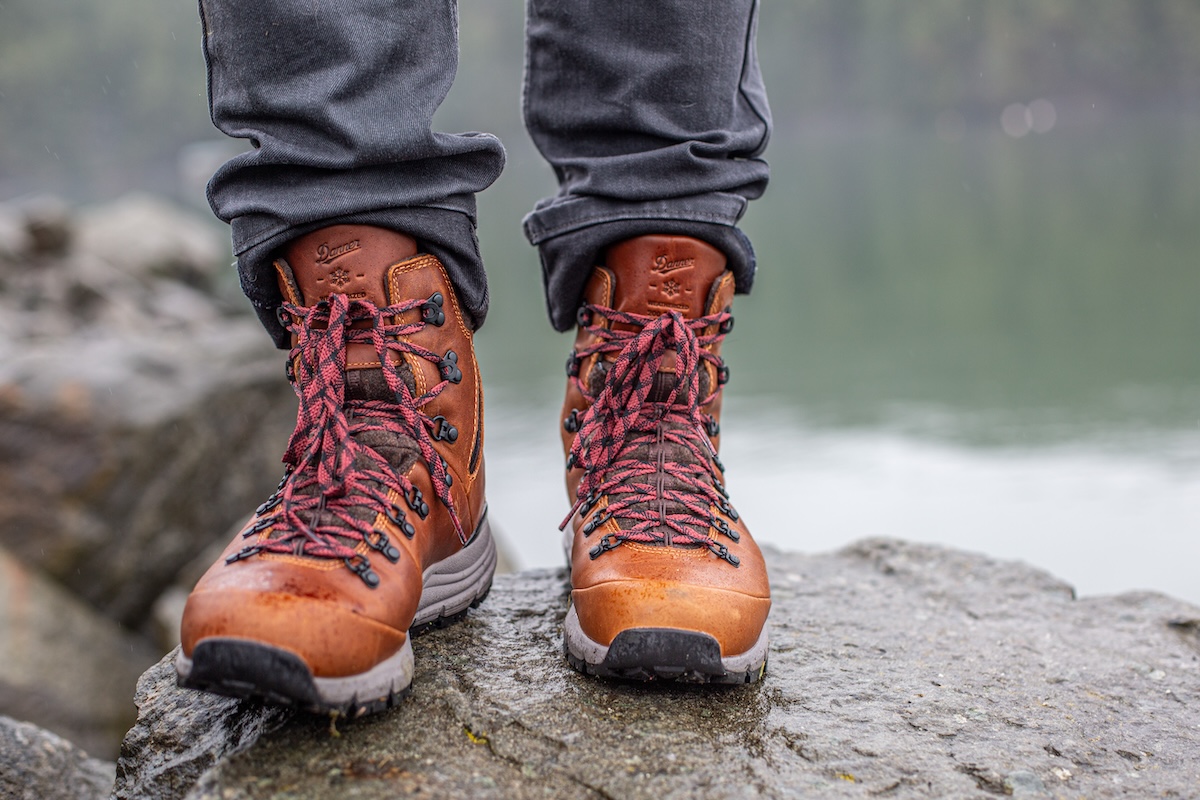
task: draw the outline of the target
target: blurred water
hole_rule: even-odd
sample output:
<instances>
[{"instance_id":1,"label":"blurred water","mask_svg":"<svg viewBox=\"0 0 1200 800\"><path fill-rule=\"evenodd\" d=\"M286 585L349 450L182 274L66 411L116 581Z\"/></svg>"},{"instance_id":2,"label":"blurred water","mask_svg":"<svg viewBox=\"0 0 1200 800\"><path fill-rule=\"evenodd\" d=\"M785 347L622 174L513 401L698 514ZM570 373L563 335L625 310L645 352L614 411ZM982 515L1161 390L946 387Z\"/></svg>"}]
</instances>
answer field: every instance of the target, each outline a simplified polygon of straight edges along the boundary
<instances>
[{"instance_id":1,"label":"blurred water","mask_svg":"<svg viewBox=\"0 0 1200 800\"><path fill-rule=\"evenodd\" d=\"M773 185L745 221L761 259L756 291L734 304L738 323L726 347L732 370L722 442L733 497L759 539L788 549L827 550L866 536L894 536L967 548L1044 567L1089 594L1153 588L1200 603L1200 308L1200 225L1200 127L1194 121L1143 119L1074 128L1063 117L1051 132L1014 138L995 127L959 129L949 142L937 132L839 132L772 145ZM567 506L562 488L557 415L569 338L547 331L535 258L516 233L520 214L546 187L521 176L542 174L518 162L481 203L483 248L493 275L493 313L479 339L489 393L487 450L491 508L524 565L561 564L556 528Z\"/></svg>"},{"instance_id":2,"label":"blurred water","mask_svg":"<svg viewBox=\"0 0 1200 800\"><path fill-rule=\"evenodd\" d=\"M878 428L842 429L798 425L779 417L777 411L734 402L725 415L722 446L732 498L758 540L787 550L828 551L865 537L884 536L944 544L1023 561L1048 570L1084 594L1105 594L1137 589L1159 590L1200 604L1196 567L1200 560L1200 536L1194 535L1200 515L1200 434L1159 443L1157 447L1110 447L1094 441L1046 446L974 447ZM516 398L503 397L489 406L488 490L491 513L522 566L561 566L563 558L556 529L567 508L556 422L558 406L522 406Z\"/></svg>"}]
</instances>

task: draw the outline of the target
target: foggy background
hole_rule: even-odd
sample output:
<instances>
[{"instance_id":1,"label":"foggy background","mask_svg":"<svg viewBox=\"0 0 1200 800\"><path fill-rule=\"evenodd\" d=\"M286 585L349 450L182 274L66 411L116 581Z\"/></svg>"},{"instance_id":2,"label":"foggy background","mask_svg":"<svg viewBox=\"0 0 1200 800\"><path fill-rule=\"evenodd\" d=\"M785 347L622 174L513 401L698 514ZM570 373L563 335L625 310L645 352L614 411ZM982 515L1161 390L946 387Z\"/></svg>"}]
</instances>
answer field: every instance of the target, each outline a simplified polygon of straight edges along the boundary
<instances>
[{"instance_id":1,"label":"foggy background","mask_svg":"<svg viewBox=\"0 0 1200 800\"><path fill-rule=\"evenodd\" d=\"M869 535L939 542L1034 563L1089 593L1151 588L1200 602L1194 566L1200 558L1200 219L1200 5L1190 0L1045 0L1005 3L764 0L758 46L775 121L771 187L743 221L760 257L756 293L736 303L737 328L726 347L732 369L723 439L733 498L758 539L788 549L823 551ZM81 207L147 189L209 219L202 186L216 164L240 149L214 131L208 118L198 16L193 3L78 0L0 0L0 203L51 193ZM554 183L521 128L522 8L518 2L461 2L461 64L456 85L437 119L441 129L494 131L510 151L507 172L480 200L481 242L493 281L491 317L478 338L489 404L489 502L519 566L561 564L555 528L565 510L557 426L568 338L552 333L546 322L536 255L520 235L520 218Z\"/></svg>"}]
</instances>

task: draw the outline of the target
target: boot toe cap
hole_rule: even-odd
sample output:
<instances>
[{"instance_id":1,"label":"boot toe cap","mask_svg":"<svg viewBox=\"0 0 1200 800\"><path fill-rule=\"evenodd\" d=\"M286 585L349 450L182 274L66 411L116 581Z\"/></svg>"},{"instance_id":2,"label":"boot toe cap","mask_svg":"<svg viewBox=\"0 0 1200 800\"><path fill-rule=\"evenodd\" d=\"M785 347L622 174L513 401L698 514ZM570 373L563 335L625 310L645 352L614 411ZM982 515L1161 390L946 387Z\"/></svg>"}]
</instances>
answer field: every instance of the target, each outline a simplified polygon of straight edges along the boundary
<instances>
[{"instance_id":1,"label":"boot toe cap","mask_svg":"<svg viewBox=\"0 0 1200 800\"><path fill-rule=\"evenodd\" d=\"M666 628L709 634L719 643L723 658L747 652L757 642L765 624L770 607L770 599L728 589L663 581L629 579L610 581L572 591L572 599L583 633L600 645L609 646L621 631L644 628Z\"/></svg>"},{"instance_id":2,"label":"boot toe cap","mask_svg":"<svg viewBox=\"0 0 1200 800\"><path fill-rule=\"evenodd\" d=\"M333 602L278 592L227 589L214 591L197 591L190 596L185 608L181 630L181 641L184 654L190 657L197 644L209 638L243 639L290 652L302 659L315 677L341 677L363 673L394 654L403 646L408 634Z\"/></svg>"}]
</instances>

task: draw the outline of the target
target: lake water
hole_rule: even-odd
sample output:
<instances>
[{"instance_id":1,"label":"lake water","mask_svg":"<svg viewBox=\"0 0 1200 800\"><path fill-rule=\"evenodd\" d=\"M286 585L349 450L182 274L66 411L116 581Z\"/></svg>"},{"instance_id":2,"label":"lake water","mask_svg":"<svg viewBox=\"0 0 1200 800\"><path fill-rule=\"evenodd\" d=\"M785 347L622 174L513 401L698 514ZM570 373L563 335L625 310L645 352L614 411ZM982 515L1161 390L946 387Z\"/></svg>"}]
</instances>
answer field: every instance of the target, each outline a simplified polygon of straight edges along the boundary
<instances>
[{"instance_id":1,"label":"lake water","mask_svg":"<svg viewBox=\"0 0 1200 800\"><path fill-rule=\"evenodd\" d=\"M1200 604L1200 180L1200 123L1175 117L1109 122L1061 115L1054 131L1013 138L995 124L951 132L830 130L772 144L773 184L744 221L760 256L755 294L735 302L736 328L726 345L732 371L723 426L723 454L733 498L759 540L790 550L825 551L871 535L935 542L1028 562L1065 579L1083 595L1153 588ZM519 235L519 217L549 186L548 173L522 143L509 141L510 168L481 199L481 240L493 279L492 313L479 338L488 395L488 476L492 513L522 567L562 564L556 528L566 510L557 425L569 336L553 334L545 321L536 256Z\"/></svg>"}]
</instances>

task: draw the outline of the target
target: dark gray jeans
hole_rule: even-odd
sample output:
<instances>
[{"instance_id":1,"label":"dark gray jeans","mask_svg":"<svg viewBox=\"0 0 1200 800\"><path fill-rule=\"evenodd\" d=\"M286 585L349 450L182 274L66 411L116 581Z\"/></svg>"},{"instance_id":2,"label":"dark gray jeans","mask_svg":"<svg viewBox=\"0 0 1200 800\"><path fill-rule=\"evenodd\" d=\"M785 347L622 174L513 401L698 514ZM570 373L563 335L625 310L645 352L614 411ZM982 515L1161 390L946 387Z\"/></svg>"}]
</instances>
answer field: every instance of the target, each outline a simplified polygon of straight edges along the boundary
<instances>
[{"instance_id":1,"label":"dark gray jeans","mask_svg":"<svg viewBox=\"0 0 1200 800\"><path fill-rule=\"evenodd\" d=\"M445 263L462 302L477 326L487 310L487 284L475 234L475 196L498 177L505 161L501 142L489 133L433 133L431 118L450 88L457 65L457 10L454 0L200 0L211 112L215 125L228 135L249 140L253 148L222 165L209 184L209 201L216 215L230 224L244 290L279 343L284 335L273 314L281 299L270 266L271 255L288 240L318 227L339 222L371 223L409 233ZM768 180L767 164L760 159L770 133L770 115L754 49L759 0L528 0L524 110L528 132L558 177L559 192L540 202L525 220L525 234L540 251L551 322L558 331L570 328L587 277L606 245L643 233L678 233L704 239L727 253L740 291L749 291L755 267L751 244L735 226L749 201L761 195Z\"/></svg>"}]
</instances>

